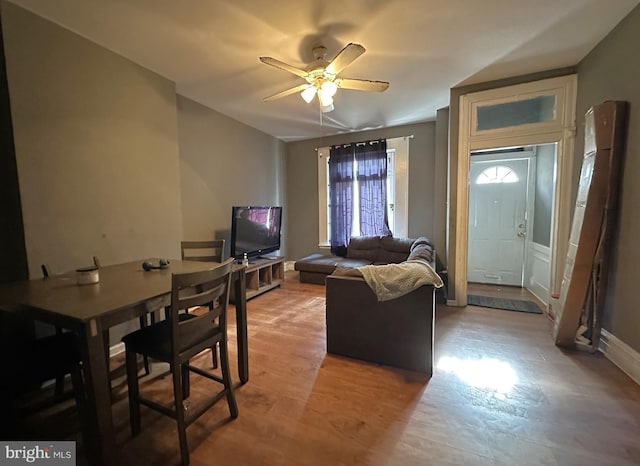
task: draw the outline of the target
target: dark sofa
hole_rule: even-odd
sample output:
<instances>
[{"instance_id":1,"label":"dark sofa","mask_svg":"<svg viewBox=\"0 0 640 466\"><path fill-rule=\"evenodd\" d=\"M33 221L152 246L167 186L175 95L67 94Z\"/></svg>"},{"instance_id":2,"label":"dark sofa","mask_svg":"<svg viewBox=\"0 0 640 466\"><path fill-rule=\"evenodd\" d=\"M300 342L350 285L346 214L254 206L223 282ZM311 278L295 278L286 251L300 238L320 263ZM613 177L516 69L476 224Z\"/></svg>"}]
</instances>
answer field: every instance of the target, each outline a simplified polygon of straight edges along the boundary
<instances>
[{"instance_id":1,"label":"dark sofa","mask_svg":"<svg viewBox=\"0 0 640 466\"><path fill-rule=\"evenodd\" d=\"M433 375L433 338L435 305L433 285L424 285L398 298L381 301L357 270L351 270L367 265L398 264L408 260L421 260L434 267L435 263L435 252L431 242L423 237L417 239L372 236L368 237L352 237L349 243L346 257L325 256L314 254L296 262L295 267L300 273L300 280L313 283L326 283L326 316L327 352Z\"/></svg>"},{"instance_id":2,"label":"dark sofa","mask_svg":"<svg viewBox=\"0 0 640 466\"><path fill-rule=\"evenodd\" d=\"M313 254L295 262L294 268L299 272L301 282L324 284L327 276L333 273L337 267L355 268L370 264L379 265L394 263L400 263L409 259L421 259L433 265L435 258L434 248L430 240L424 237L414 239L389 236L361 236L351 238L348 245L346 257L317 254Z\"/></svg>"},{"instance_id":3,"label":"dark sofa","mask_svg":"<svg viewBox=\"0 0 640 466\"><path fill-rule=\"evenodd\" d=\"M435 309L434 286L426 285L398 298L388 301L378 301L375 294L363 278L331 275L326 278L326 312L327 352L424 373L431 376L433 371L433 342Z\"/></svg>"}]
</instances>

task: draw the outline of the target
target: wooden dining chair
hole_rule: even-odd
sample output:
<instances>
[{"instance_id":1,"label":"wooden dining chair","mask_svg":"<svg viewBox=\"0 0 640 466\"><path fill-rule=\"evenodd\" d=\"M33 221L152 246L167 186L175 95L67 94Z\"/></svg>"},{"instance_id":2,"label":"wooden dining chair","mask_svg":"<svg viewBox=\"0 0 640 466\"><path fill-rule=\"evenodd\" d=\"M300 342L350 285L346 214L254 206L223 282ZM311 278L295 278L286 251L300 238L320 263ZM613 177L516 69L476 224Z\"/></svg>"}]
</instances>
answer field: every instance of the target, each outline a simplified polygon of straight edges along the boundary
<instances>
[{"instance_id":1,"label":"wooden dining chair","mask_svg":"<svg viewBox=\"0 0 640 466\"><path fill-rule=\"evenodd\" d=\"M200 261L207 262L217 262L221 263L223 259L224 253L225 239L218 239L220 240L198 241L181 241L181 252L182 260Z\"/></svg>"},{"instance_id":2,"label":"wooden dining chair","mask_svg":"<svg viewBox=\"0 0 640 466\"><path fill-rule=\"evenodd\" d=\"M125 344L131 431L135 437L141 430L140 403L176 419L182 464L189 464L189 453L185 429L219 400L226 397L232 420L239 416L230 376L227 342L227 313L233 258L228 260L207 270L172 275L171 307L167 319L126 335L122 340ZM140 395L137 361L138 353L169 364L172 375L174 400L172 409ZM190 371L222 384L223 388L215 392L204 402L187 410L185 401L189 396L189 377ZM189 364L189 360L204 350L214 348L217 344L220 348L221 377L215 374ZM178 312L198 306L207 310L201 315Z\"/></svg>"},{"instance_id":3,"label":"wooden dining chair","mask_svg":"<svg viewBox=\"0 0 640 466\"><path fill-rule=\"evenodd\" d=\"M181 241L181 254L182 260L208 262L222 262L224 254L225 239L217 239L219 240L195 241ZM217 350L213 347L212 352L212 362L213 368L217 368L218 366Z\"/></svg>"},{"instance_id":4,"label":"wooden dining chair","mask_svg":"<svg viewBox=\"0 0 640 466\"><path fill-rule=\"evenodd\" d=\"M66 399L60 396L57 386L53 396L44 396L40 393L45 383L52 380L63 381L66 375L70 375L82 434L86 434L86 397L82 372L81 355L76 335L71 332L62 332L42 337L36 336L33 321L18 307L3 306L0 310L0 365L3 375L0 379L0 401L2 413L0 431L0 438L16 438L25 439L24 425L29 417L49 408Z\"/></svg>"}]
</instances>

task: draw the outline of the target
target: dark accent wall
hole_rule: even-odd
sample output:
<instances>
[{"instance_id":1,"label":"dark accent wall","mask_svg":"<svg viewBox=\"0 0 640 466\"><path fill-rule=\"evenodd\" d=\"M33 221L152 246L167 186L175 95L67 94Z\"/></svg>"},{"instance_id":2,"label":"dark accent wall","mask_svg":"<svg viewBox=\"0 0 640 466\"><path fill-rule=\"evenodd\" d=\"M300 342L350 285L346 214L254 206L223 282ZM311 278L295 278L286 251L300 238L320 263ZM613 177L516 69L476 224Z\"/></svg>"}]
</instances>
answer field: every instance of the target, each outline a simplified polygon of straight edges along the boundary
<instances>
[{"instance_id":1,"label":"dark accent wall","mask_svg":"<svg viewBox=\"0 0 640 466\"><path fill-rule=\"evenodd\" d=\"M28 272L20 198L15 152L9 95L6 71L3 35L0 27L0 184L0 235L0 283L28 278Z\"/></svg>"}]
</instances>

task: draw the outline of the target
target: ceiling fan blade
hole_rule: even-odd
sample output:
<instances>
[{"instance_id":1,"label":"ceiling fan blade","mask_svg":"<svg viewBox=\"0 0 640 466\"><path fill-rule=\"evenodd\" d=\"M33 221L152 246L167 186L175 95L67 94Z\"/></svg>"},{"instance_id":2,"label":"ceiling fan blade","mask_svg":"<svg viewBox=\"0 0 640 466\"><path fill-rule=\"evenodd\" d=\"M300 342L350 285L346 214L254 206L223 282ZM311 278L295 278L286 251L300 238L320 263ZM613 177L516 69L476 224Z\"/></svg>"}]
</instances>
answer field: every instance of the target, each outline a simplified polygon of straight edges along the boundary
<instances>
[{"instance_id":1,"label":"ceiling fan blade","mask_svg":"<svg viewBox=\"0 0 640 466\"><path fill-rule=\"evenodd\" d=\"M365 48L361 45L353 43L349 43L340 51L326 68L326 71L336 76L340 72L356 59L365 52Z\"/></svg>"},{"instance_id":2,"label":"ceiling fan blade","mask_svg":"<svg viewBox=\"0 0 640 466\"><path fill-rule=\"evenodd\" d=\"M305 83L292 88L288 89L267 97L262 100L266 102L275 100L304 90L311 85L307 83Z\"/></svg>"},{"instance_id":3,"label":"ceiling fan blade","mask_svg":"<svg viewBox=\"0 0 640 466\"><path fill-rule=\"evenodd\" d=\"M381 81L374 81L358 79L338 78L334 82L338 88L366 91L382 92L388 89L390 83Z\"/></svg>"},{"instance_id":4,"label":"ceiling fan blade","mask_svg":"<svg viewBox=\"0 0 640 466\"><path fill-rule=\"evenodd\" d=\"M305 78L308 76L308 72L304 70L295 67L287 64L279 60L275 59L271 57L259 57L260 61L264 63L283 70L287 71L303 78Z\"/></svg>"}]
</instances>

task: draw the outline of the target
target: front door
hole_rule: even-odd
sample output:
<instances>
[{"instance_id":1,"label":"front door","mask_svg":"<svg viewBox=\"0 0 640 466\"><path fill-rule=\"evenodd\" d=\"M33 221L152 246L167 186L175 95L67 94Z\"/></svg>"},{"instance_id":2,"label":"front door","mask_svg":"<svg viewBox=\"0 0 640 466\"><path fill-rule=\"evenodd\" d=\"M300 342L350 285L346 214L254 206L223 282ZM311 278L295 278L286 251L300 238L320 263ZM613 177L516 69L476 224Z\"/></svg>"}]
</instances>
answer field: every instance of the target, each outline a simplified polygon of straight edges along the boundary
<instances>
[{"instance_id":1,"label":"front door","mask_svg":"<svg viewBox=\"0 0 640 466\"><path fill-rule=\"evenodd\" d=\"M523 271L527 217L526 213L529 170L529 158L514 159L488 160L479 156L472 156L471 161L469 183L469 231L468 282L523 286Z\"/></svg>"}]
</instances>

